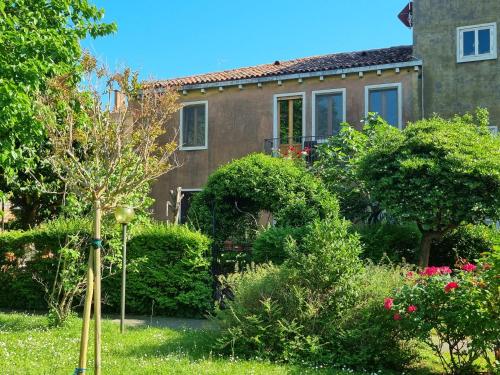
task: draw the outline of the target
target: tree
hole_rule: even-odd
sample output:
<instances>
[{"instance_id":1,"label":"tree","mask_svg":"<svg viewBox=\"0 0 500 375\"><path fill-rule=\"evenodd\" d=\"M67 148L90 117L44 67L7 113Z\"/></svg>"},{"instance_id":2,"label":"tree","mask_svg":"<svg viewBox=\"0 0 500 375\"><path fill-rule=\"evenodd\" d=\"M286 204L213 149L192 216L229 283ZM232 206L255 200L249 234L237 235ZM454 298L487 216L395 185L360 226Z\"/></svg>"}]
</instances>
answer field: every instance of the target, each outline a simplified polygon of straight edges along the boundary
<instances>
[{"instance_id":1,"label":"tree","mask_svg":"<svg viewBox=\"0 0 500 375\"><path fill-rule=\"evenodd\" d=\"M378 202L373 199L364 181L360 178L358 173L360 162L364 156L373 147L375 136L382 137L384 132L398 132L395 128L390 126L378 115L370 113L362 130L358 130L346 123L342 124L340 132L336 135L329 138L326 143L319 145L317 151L317 161L313 164L312 172L321 178L327 188L339 198L340 211L343 216L355 223L363 222L372 223L378 221L383 215L383 211Z\"/></svg>"},{"instance_id":2,"label":"tree","mask_svg":"<svg viewBox=\"0 0 500 375\"><path fill-rule=\"evenodd\" d=\"M34 115L33 99L36 92L45 91L48 79L57 75L68 74L68 82L77 85L81 71L78 66L81 50L79 41L87 36L96 37L112 33L117 25L100 22L105 12L92 5L86 0L0 0L0 179L7 185L0 188L6 192L14 189L17 196L21 195L20 202L38 199L27 206L32 208L52 198L42 197L39 191L32 192L33 186L24 187L30 181L23 172L26 166L36 170L45 149L46 137L43 123L39 122Z\"/></svg>"},{"instance_id":3,"label":"tree","mask_svg":"<svg viewBox=\"0 0 500 375\"><path fill-rule=\"evenodd\" d=\"M138 81L138 74L127 69L118 73L112 73L98 64L93 57L84 54L81 64L85 74L80 89L76 89L67 75L56 77L49 82L49 94L40 94L38 101L38 117L47 130L53 153L49 160L54 170L66 184L69 190L75 193L79 198L93 203L94 228L93 233L94 251L90 253L88 264L87 283L81 344L81 354L79 368L85 368L91 303L94 293L95 340L95 373L100 374L101 357L100 353L101 255L101 215L113 209L116 205L127 203L154 180L178 165L175 156L177 131L167 127L167 121L179 109L177 93L170 90L160 91L141 85ZM110 108L110 94L114 89L123 94L123 100L119 99L113 112Z\"/></svg>"},{"instance_id":4,"label":"tree","mask_svg":"<svg viewBox=\"0 0 500 375\"><path fill-rule=\"evenodd\" d=\"M447 119L436 116L432 118L411 123L400 133L386 134L376 140L376 145L361 160L359 173L376 200L393 215L405 221L412 221L417 224L422 234L420 249L419 266L428 266L431 243L442 238L447 232L465 223L478 223L488 218L497 219L500 215L500 138L490 134L487 125L489 121L487 111L479 108L474 115L468 114Z\"/></svg>"}]
</instances>

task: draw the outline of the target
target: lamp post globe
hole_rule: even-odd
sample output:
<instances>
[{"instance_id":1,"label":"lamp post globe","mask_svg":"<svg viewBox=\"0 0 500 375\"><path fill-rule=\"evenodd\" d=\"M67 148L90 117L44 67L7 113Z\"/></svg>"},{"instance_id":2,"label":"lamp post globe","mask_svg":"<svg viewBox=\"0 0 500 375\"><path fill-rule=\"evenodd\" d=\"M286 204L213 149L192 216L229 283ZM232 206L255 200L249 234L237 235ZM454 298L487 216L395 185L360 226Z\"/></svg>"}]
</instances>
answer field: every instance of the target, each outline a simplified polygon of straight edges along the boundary
<instances>
[{"instance_id":1,"label":"lamp post globe","mask_svg":"<svg viewBox=\"0 0 500 375\"><path fill-rule=\"evenodd\" d=\"M133 219L135 215L134 209L132 207L124 206L117 206L115 209L114 213L116 221L121 224L129 224Z\"/></svg>"}]
</instances>

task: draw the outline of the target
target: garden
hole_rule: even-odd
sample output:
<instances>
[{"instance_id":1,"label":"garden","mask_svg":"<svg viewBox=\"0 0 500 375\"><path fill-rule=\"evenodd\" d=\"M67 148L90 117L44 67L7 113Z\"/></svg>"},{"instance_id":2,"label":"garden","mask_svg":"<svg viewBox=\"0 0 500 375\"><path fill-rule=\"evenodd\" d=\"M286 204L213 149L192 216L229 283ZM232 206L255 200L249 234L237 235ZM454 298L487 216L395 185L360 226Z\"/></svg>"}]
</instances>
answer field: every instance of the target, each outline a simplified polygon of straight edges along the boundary
<instances>
[{"instance_id":1,"label":"garden","mask_svg":"<svg viewBox=\"0 0 500 375\"><path fill-rule=\"evenodd\" d=\"M191 201L187 224L155 221L149 210L153 203L148 193L156 179L178 167L176 130L164 125L181 108L175 90L153 91L132 70L111 71L79 47L79 41L86 36L98 37L113 32L117 25L102 23L102 11L84 1L60 1L44 9L22 1L13 6L0 3L0 35L10 42L0 46L4 80L0 86L0 155L0 200L11 202L15 219L6 223L0 234L0 369L2 374L123 374L454 374L499 374L500 365L500 235L500 137L490 134L488 112L484 109L450 118L435 116L408 124L403 130L396 129L372 112L358 129L343 123L340 132L315 148L291 149L272 156L254 153L219 167ZM125 313L152 321L155 317L204 320L203 328L148 325L121 327L111 319L125 306ZM125 98L119 109L112 109L108 98L114 90L122 92ZM134 208L135 216L125 221L119 214ZM126 295L122 290L122 274L126 270Z\"/></svg>"}]
</instances>

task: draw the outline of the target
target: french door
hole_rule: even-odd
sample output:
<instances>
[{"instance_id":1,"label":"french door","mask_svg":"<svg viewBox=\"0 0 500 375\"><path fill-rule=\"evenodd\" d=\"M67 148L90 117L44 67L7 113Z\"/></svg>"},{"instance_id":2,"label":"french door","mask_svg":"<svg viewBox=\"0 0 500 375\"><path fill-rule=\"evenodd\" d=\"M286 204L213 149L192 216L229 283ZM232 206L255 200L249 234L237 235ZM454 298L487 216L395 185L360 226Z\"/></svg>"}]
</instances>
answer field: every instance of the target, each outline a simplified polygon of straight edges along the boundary
<instances>
[{"instance_id":1,"label":"french door","mask_svg":"<svg viewBox=\"0 0 500 375\"><path fill-rule=\"evenodd\" d=\"M298 152L302 149L303 127L303 102L304 98L300 95L295 96L285 96L277 98L277 115L278 137L279 149L282 154L288 153L291 147Z\"/></svg>"}]
</instances>

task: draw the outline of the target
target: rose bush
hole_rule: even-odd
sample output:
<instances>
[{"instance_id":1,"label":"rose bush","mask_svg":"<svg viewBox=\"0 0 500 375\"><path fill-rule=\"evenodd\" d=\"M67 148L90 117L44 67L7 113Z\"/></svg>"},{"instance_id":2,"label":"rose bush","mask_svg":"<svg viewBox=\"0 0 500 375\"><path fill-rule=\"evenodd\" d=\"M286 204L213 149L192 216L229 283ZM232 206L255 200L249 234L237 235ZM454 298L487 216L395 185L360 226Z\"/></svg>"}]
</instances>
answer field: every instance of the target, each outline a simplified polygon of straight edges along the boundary
<instances>
[{"instance_id":1,"label":"rose bush","mask_svg":"<svg viewBox=\"0 0 500 375\"><path fill-rule=\"evenodd\" d=\"M500 278L498 272L499 251L495 251L476 265L463 260L453 272L449 267L427 267L419 273L409 273L403 286L394 291L394 295L384 299L382 308L386 311L387 319L393 320L406 334L408 338L417 338L426 343L440 359L445 371L450 374L471 374L477 371L476 360L483 357L492 372L499 369L498 362L494 363L491 359L491 353L497 347L500 334L500 324L498 323L500 294Z\"/></svg>"}]
</instances>

